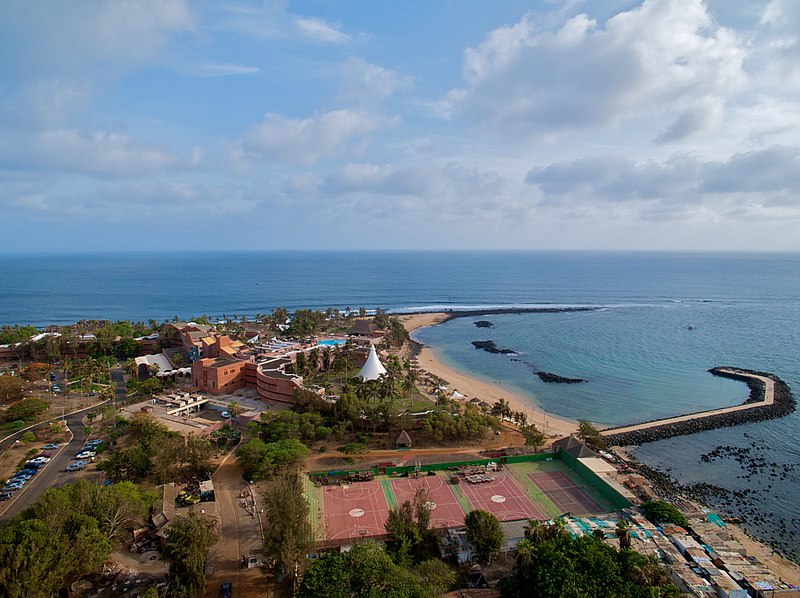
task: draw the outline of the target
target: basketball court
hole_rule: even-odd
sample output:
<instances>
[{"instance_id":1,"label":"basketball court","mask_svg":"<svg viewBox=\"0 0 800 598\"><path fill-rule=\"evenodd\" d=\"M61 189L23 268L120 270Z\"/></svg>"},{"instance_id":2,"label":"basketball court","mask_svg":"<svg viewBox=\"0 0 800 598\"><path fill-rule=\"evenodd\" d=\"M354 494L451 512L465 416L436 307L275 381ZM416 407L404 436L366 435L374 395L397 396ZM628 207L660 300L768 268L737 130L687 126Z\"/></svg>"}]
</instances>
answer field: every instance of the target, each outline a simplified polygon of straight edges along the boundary
<instances>
[{"instance_id":1,"label":"basketball court","mask_svg":"<svg viewBox=\"0 0 800 598\"><path fill-rule=\"evenodd\" d=\"M541 510L537 508L521 487L509 474L502 472L496 472L491 474L496 479L492 482L472 484L463 480L459 485L459 489L468 499L473 509L481 509L492 513L501 521L507 521L523 519L530 519L547 520Z\"/></svg>"},{"instance_id":2,"label":"basketball court","mask_svg":"<svg viewBox=\"0 0 800 598\"><path fill-rule=\"evenodd\" d=\"M424 488L428 491L430 507L432 506L430 524L430 528L445 527L453 527L463 525L465 520L465 513L449 486L445 478L438 476L425 476L415 479L410 478L396 479L391 480L390 484L398 506L407 501L412 503L418 488Z\"/></svg>"},{"instance_id":3,"label":"basketball court","mask_svg":"<svg viewBox=\"0 0 800 598\"><path fill-rule=\"evenodd\" d=\"M529 478L563 513L568 512L572 515L577 516L600 513L606 511L584 490L563 472L559 471L541 471L527 474Z\"/></svg>"},{"instance_id":4,"label":"basketball court","mask_svg":"<svg viewBox=\"0 0 800 598\"><path fill-rule=\"evenodd\" d=\"M376 481L369 482L357 482L348 486L328 486L321 489L324 494L323 505L325 532L325 537L330 540L335 540L380 535L385 533L384 525L387 519L389 510L380 482Z\"/></svg>"}]
</instances>

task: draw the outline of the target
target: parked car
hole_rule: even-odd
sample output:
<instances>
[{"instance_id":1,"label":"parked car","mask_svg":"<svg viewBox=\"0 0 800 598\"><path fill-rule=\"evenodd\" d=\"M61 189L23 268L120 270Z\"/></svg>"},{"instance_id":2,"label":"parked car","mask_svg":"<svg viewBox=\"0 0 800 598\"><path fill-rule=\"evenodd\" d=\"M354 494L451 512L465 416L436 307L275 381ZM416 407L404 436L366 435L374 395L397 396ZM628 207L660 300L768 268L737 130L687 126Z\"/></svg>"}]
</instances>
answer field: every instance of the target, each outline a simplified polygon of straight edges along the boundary
<instances>
[{"instance_id":1,"label":"parked car","mask_svg":"<svg viewBox=\"0 0 800 598\"><path fill-rule=\"evenodd\" d=\"M39 464L43 465L50 461L49 457L38 456L30 460L28 463L35 464Z\"/></svg>"},{"instance_id":2,"label":"parked car","mask_svg":"<svg viewBox=\"0 0 800 598\"><path fill-rule=\"evenodd\" d=\"M24 485L24 481L8 481L1 491L13 491L20 490Z\"/></svg>"},{"instance_id":3,"label":"parked car","mask_svg":"<svg viewBox=\"0 0 800 598\"><path fill-rule=\"evenodd\" d=\"M26 468L19 471L26 474L30 476L34 476L39 473L39 470L35 468Z\"/></svg>"},{"instance_id":4,"label":"parked car","mask_svg":"<svg viewBox=\"0 0 800 598\"><path fill-rule=\"evenodd\" d=\"M220 593L220 598L231 598L232 592L232 582L228 581L221 584Z\"/></svg>"},{"instance_id":5,"label":"parked car","mask_svg":"<svg viewBox=\"0 0 800 598\"><path fill-rule=\"evenodd\" d=\"M56 384L53 384L52 388L53 392L61 392L60 386Z\"/></svg>"},{"instance_id":6,"label":"parked car","mask_svg":"<svg viewBox=\"0 0 800 598\"><path fill-rule=\"evenodd\" d=\"M96 456L96 452L95 451L87 450L88 451L83 451L77 454L75 458L82 459L88 459Z\"/></svg>"},{"instance_id":7,"label":"parked car","mask_svg":"<svg viewBox=\"0 0 800 598\"><path fill-rule=\"evenodd\" d=\"M48 458L48 459L52 457L52 454L48 452L42 451L44 452L41 452L34 457L38 458L41 457Z\"/></svg>"},{"instance_id":8,"label":"parked car","mask_svg":"<svg viewBox=\"0 0 800 598\"><path fill-rule=\"evenodd\" d=\"M5 501L11 499L13 496L11 492L0 492L0 501Z\"/></svg>"},{"instance_id":9,"label":"parked car","mask_svg":"<svg viewBox=\"0 0 800 598\"><path fill-rule=\"evenodd\" d=\"M68 472L73 472L77 471L82 470L86 467L87 463L86 461L77 461L69 464L64 470Z\"/></svg>"},{"instance_id":10,"label":"parked car","mask_svg":"<svg viewBox=\"0 0 800 598\"><path fill-rule=\"evenodd\" d=\"M31 460L26 463L25 466L26 469L37 469L37 470L45 464L42 462L36 462Z\"/></svg>"},{"instance_id":11,"label":"parked car","mask_svg":"<svg viewBox=\"0 0 800 598\"><path fill-rule=\"evenodd\" d=\"M57 378L56 374L53 372L51 372L50 375L50 379L51 381L55 381Z\"/></svg>"},{"instance_id":12,"label":"parked car","mask_svg":"<svg viewBox=\"0 0 800 598\"><path fill-rule=\"evenodd\" d=\"M12 480L20 480L25 481L29 480L32 476L29 474L21 472L17 472L11 479Z\"/></svg>"},{"instance_id":13,"label":"parked car","mask_svg":"<svg viewBox=\"0 0 800 598\"><path fill-rule=\"evenodd\" d=\"M103 443L103 439L94 439L86 441L86 446L96 446Z\"/></svg>"},{"instance_id":14,"label":"parked car","mask_svg":"<svg viewBox=\"0 0 800 598\"><path fill-rule=\"evenodd\" d=\"M51 450L58 449L60 445L57 443L49 443L42 448L46 450Z\"/></svg>"}]
</instances>

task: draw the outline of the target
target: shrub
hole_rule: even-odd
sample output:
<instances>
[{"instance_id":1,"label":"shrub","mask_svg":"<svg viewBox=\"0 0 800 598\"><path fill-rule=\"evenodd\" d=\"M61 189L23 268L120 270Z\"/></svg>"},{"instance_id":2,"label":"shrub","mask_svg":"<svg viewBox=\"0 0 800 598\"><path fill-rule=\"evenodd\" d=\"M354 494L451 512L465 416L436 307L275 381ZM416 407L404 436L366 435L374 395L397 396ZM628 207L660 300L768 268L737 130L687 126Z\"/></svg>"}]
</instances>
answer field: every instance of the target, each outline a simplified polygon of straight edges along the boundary
<instances>
[{"instance_id":1,"label":"shrub","mask_svg":"<svg viewBox=\"0 0 800 598\"><path fill-rule=\"evenodd\" d=\"M35 434L31 431L27 431L21 436L20 440L24 442L34 442L36 439Z\"/></svg>"}]
</instances>

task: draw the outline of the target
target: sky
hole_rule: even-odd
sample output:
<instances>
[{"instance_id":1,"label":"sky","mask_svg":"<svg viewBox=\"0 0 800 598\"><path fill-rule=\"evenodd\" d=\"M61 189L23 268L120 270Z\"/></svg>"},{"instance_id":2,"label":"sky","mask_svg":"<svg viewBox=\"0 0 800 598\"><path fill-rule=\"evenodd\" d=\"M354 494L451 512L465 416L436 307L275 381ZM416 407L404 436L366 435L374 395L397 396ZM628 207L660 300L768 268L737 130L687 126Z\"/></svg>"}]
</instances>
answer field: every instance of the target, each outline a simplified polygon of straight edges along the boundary
<instances>
[{"instance_id":1,"label":"sky","mask_svg":"<svg viewBox=\"0 0 800 598\"><path fill-rule=\"evenodd\" d=\"M331 0L239 2L235 0L46 1L7 0L0 7L0 211L0 252L287 249L443 249L800 251L800 3L795 0L653 0L635 1Z\"/></svg>"}]
</instances>

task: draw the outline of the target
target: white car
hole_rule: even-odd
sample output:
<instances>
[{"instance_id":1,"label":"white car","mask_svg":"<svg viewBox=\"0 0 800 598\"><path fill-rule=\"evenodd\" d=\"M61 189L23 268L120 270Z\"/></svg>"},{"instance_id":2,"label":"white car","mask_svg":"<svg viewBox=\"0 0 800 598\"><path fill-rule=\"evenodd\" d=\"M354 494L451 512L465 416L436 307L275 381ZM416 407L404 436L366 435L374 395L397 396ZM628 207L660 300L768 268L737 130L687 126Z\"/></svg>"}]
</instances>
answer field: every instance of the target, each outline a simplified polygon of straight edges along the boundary
<instances>
[{"instance_id":1,"label":"white car","mask_svg":"<svg viewBox=\"0 0 800 598\"><path fill-rule=\"evenodd\" d=\"M85 451L78 453L76 456L77 459L86 459L97 456L95 451Z\"/></svg>"},{"instance_id":2,"label":"white car","mask_svg":"<svg viewBox=\"0 0 800 598\"><path fill-rule=\"evenodd\" d=\"M29 461L31 463L40 464L44 464L50 461L50 458L48 457L39 456L34 458Z\"/></svg>"}]
</instances>

